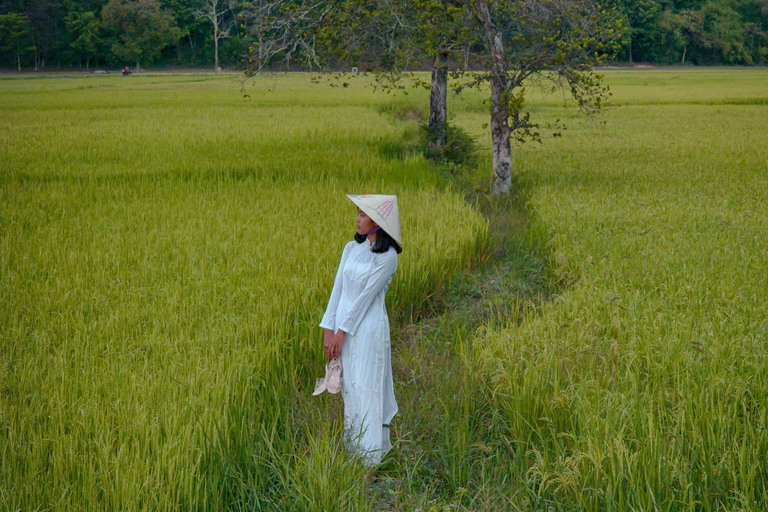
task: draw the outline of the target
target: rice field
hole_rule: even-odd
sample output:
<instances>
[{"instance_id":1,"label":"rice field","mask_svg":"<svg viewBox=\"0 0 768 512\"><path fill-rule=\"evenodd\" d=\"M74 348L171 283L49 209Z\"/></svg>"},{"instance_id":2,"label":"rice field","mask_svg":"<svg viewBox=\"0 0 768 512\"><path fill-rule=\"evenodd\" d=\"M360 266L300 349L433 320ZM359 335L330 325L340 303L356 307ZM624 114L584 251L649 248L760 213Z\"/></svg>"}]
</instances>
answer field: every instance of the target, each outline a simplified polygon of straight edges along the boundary
<instances>
[{"instance_id":1,"label":"rice field","mask_svg":"<svg viewBox=\"0 0 768 512\"><path fill-rule=\"evenodd\" d=\"M0 503L4 510L587 510L765 510L768 506L768 207L768 70L704 69L606 72L617 106L595 121L584 120L559 97L532 95L527 106L539 120L565 122L563 136L513 148L516 186L527 218L509 246L505 297L506 312L468 335L446 328L393 348L400 362L432 370L428 343L449 347L467 367L451 375L458 389L402 409L394 429L402 438L383 470L385 501L363 484L364 469L346 460L338 440L338 403L306 400L322 361L320 320L343 244L351 237L354 208L343 193L392 192L400 197L405 248L387 300L393 320L404 325L449 278L488 258L489 222L418 155L403 150L416 127L384 112L428 105L424 91L396 97L371 93L358 78L342 89L311 84L305 75L264 76L241 91L237 79L207 75L0 79ZM486 90L448 97L453 122L488 144ZM469 177L479 190L488 186L489 154ZM395 383L398 399L409 405L415 381ZM419 431L439 439L430 455L419 446ZM544 279L548 293L534 294L531 283Z\"/></svg>"},{"instance_id":2,"label":"rice field","mask_svg":"<svg viewBox=\"0 0 768 512\"><path fill-rule=\"evenodd\" d=\"M301 451L309 441L288 430L292 395L310 392L323 362L320 322L343 246L353 235L356 209L344 193L391 193L399 195L405 248L389 297L389 307L400 316L418 308L443 275L465 267L484 246L488 223L443 182L421 156L391 155L403 138L404 127L379 111L388 98L361 87L340 91L312 86L305 75L258 80L244 95L235 78L175 76L0 79L0 205L0 502L4 510L210 510L259 505L280 484L266 467L291 453L270 454L271 443L294 443ZM233 458L253 472L252 478L235 479ZM326 449L333 440L319 439Z\"/></svg>"},{"instance_id":3,"label":"rice field","mask_svg":"<svg viewBox=\"0 0 768 512\"><path fill-rule=\"evenodd\" d=\"M531 508L563 510L765 510L768 506L768 225L768 71L764 70L614 71L606 75L620 107L609 112L597 123L579 120L551 99L535 98L530 105L544 121L560 117L570 126L561 138L552 138L540 147L528 146L516 150L517 177L534 224L525 242L547 254L547 267L558 292L549 300L523 306L520 320L506 326L488 326L474 341L477 360L486 375L507 436L515 447L506 451L509 475ZM485 115L468 107L458 117L461 124L480 134Z\"/></svg>"}]
</instances>

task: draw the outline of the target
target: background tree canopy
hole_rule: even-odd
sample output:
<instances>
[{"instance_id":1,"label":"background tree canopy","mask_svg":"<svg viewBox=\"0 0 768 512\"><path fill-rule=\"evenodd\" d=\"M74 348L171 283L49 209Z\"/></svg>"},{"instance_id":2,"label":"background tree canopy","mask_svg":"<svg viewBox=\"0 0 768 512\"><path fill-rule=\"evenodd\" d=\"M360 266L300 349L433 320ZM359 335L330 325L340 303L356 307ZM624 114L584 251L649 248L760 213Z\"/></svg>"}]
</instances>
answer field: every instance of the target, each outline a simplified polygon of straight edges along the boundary
<instances>
[{"instance_id":1,"label":"background tree canopy","mask_svg":"<svg viewBox=\"0 0 768 512\"><path fill-rule=\"evenodd\" d=\"M198 15L210 2L198 0L0 0L0 67L19 68L81 67L134 65L138 60L144 65L213 67L215 35L213 23L209 19ZM676 63L742 65L764 64L768 63L768 0L614 0L625 24L630 27L621 43L617 61L668 64ZM253 27L267 26L261 18L288 3L271 0L231 0L221 14L221 23L237 25L223 37L218 33L220 66L225 67L243 67L243 58L264 34ZM448 65L459 65L461 49L455 48ZM424 55L423 69L431 69L435 56ZM307 64L290 58L287 63L292 69ZM303 5L326 3L319 1L296 2ZM377 61L381 57L372 55L362 60Z\"/></svg>"}]
</instances>

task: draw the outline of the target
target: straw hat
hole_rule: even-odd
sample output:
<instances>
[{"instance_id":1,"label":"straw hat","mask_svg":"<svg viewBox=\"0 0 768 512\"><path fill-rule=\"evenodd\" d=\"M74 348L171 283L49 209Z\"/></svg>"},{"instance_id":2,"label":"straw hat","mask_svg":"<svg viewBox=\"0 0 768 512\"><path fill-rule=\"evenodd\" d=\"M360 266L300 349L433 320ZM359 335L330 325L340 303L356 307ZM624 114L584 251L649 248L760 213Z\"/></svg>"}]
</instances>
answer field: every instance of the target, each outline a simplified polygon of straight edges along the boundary
<instances>
[{"instance_id":1,"label":"straw hat","mask_svg":"<svg viewBox=\"0 0 768 512\"><path fill-rule=\"evenodd\" d=\"M346 195L351 200L383 230L394 239L401 248L402 246L400 229L399 208L398 210L397 196L393 195Z\"/></svg>"}]
</instances>

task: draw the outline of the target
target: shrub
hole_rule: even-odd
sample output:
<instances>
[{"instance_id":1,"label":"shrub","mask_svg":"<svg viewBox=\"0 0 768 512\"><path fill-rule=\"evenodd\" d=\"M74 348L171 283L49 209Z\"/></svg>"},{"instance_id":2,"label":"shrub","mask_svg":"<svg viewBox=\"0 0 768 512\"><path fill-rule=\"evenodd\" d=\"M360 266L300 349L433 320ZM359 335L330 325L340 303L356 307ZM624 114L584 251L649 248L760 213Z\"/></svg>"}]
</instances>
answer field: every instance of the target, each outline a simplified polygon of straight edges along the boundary
<instances>
[{"instance_id":1,"label":"shrub","mask_svg":"<svg viewBox=\"0 0 768 512\"><path fill-rule=\"evenodd\" d=\"M464 129L446 122L446 130L447 140L441 151L435 151L430 148L430 142L439 138L439 133L430 131L427 123L421 124L421 134L420 141L422 152L431 160L442 163L449 164L450 168L473 167L477 164L477 142Z\"/></svg>"}]
</instances>

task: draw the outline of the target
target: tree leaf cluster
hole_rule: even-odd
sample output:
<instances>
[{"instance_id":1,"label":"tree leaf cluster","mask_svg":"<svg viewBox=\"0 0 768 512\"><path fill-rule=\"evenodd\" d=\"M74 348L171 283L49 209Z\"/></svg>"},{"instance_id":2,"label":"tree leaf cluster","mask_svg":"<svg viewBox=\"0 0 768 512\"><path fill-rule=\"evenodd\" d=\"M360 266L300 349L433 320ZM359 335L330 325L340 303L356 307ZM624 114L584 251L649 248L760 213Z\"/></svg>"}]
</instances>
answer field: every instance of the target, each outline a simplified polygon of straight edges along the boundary
<instances>
[{"instance_id":1,"label":"tree leaf cluster","mask_svg":"<svg viewBox=\"0 0 768 512\"><path fill-rule=\"evenodd\" d=\"M212 66L214 59L214 38L221 39L220 59L223 66L251 67L258 62L273 68L313 68L351 63L362 69L390 70L389 79L399 75L392 70L429 69L435 57L441 57L450 66L464 69L480 66L474 56L481 52L483 44L473 40L466 8L472 0L158 0L149 3L142 0L0 0L0 66L8 68L83 67L94 65L120 66L135 59L138 50L144 49L139 58L147 63L183 66ZM619 41L615 61L664 64L712 64L751 65L768 63L768 0L611 0L601 5L615 8L627 30ZM543 0L528 6L529 11L516 30L505 33L506 45L537 33L536 16L552 10L552 2ZM109 21L115 17L114 13L105 18L105 10L137 11L136 4L149 14L133 20L144 25L143 29ZM198 15L213 3L218 1L217 14L226 31L215 31L210 17ZM317 57L332 47L341 45L346 49L336 62ZM519 14L516 2L501 0L492 4ZM341 23L330 23L316 12L333 13ZM499 20L504 25L513 24L512 16ZM149 35L159 26L163 33ZM574 10L578 12L580 2L574 0ZM563 18L565 33L570 20ZM316 25L309 18L325 20ZM405 40L420 44L401 44Z\"/></svg>"},{"instance_id":2,"label":"tree leaf cluster","mask_svg":"<svg viewBox=\"0 0 768 512\"><path fill-rule=\"evenodd\" d=\"M720 64L741 65L764 64L768 61L768 0L619 0L617 4L631 29L625 38L618 56L621 61L667 64L683 64L690 63L702 65Z\"/></svg>"}]
</instances>

